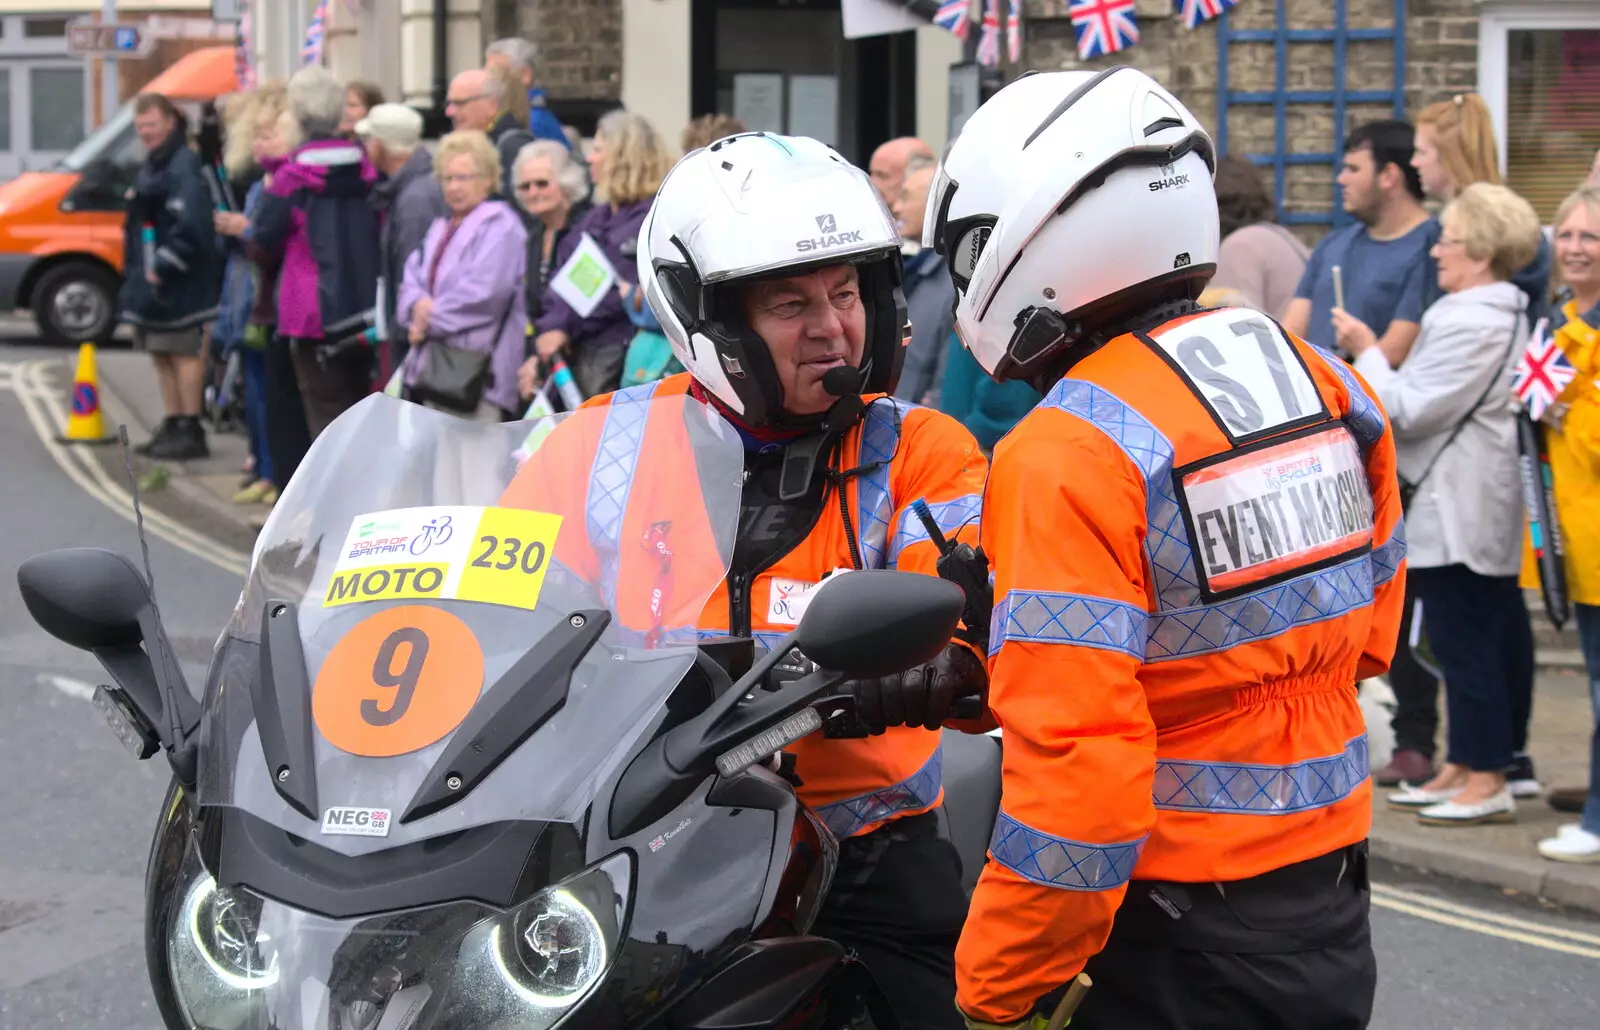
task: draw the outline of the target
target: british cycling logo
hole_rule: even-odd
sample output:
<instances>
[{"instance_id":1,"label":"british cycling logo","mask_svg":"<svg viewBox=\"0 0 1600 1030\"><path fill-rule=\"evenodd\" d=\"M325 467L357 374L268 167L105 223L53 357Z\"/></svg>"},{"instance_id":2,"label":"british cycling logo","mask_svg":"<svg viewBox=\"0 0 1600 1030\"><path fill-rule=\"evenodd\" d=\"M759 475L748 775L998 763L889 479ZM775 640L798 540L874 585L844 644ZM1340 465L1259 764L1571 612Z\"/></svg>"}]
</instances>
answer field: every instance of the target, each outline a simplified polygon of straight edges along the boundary
<instances>
[{"instance_id":1,"label":"british cycling logo","mask_svg":"<svg viewBox=\"0 0 1600 1030\"><path fill-rule=\"evenodd\" d=\"M446 515L437 517L424 524L411 542L410 553L414 556L424 555L433 545L443 545L449 541L453 533L451 516Z\"/></svg>"}]
</instances>

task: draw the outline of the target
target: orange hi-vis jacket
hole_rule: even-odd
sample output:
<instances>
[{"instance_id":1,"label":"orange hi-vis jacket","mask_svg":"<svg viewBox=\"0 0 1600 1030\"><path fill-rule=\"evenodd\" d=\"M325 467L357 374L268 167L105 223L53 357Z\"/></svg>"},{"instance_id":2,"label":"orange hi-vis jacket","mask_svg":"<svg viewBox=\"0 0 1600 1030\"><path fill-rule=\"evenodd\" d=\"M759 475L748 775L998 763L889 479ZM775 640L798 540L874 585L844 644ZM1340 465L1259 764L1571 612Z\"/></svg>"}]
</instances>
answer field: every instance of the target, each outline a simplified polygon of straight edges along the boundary
<instances>
[{"instance_id":1,"label":"orange hi-vis jacket","mask_svg":"<svg viewBox=\"0 0 1600 1030\"><path fill-rule=\"evenodd\" d=\"M1122 335L1080 361L997 447L986 491L982 542L994 566L990 706L1004 737L1003 802L957 953L958 1006L976 1020L1007 1024L1025 1016L1041 996L1071 979L1103 947L1130 879L1217 883L1248 878L1363 841L1370 825L1369 759L1356 682L1388 668L1402 608L1404 544L1393 441L1384 412L1354 372L1252 311L1225 309L1177 318L1148 333Z\"/></svg>"},{"instance_id":2,"label":"orange hi-vis jacket","mask_svg":"<svg viewBox=\"0 0 1600 1030\"><path fill-rule=\"evenodd\" d=\"M660 404L659 399L687 396L692 377L682 374L589 400L583 408L608 407L605 421L585 421L585 441L556 432L534 453L502 498L501 505L552 511L566 516L555 553L563 565L592 582L614 582L614 616L629 630L650 629L652 616L645 601L658 568L647 539L663 510L684 509L675 526L705 522L705 515L687 511L702 503L696 485L680 482L684 461L666 456L685 447L682 405ZM910 505L925 499L946 537L976 544L987 463L973 437L950 416L882 396L871 398L862 420L846 432L833 468L846 473L845 501L864 567L936 574L937 549ZM942 758L938 731L896 726L882 735L857 739L825 739L817 733L792 745L799 795L840 839L868 832L893 819L929 810L942 801ZM748 623L758 644L769 649L795 628L807 592L833 571L855 567L837 489L829 486L814 525L797 546L743 581L736 571L718 583L700 610L689 612L667 600L665 621L670 639L712 639L728 635L734 603L748 607ZM676 567L712 567L718 576L728 563L703 536L687 548L706 560L673 561ZM592 468L584 496L561 496L582 480L550 469L549 462ZM705 596L710 583L677 592L698 599Z\"/></svg>"}]
</instances>

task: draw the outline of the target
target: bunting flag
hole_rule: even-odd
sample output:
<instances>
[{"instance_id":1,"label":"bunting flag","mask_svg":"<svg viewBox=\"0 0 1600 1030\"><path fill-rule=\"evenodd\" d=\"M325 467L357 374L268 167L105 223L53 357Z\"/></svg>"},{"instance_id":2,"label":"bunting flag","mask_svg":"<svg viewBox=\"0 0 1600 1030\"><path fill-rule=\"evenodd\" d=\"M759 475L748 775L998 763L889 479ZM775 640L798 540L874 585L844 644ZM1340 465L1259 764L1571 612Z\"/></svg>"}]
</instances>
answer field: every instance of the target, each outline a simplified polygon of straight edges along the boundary
<instances>
[{"instance_id":1,"label":"bunting flag","mask_svg":"<svg viewBox=\"0 0 1600 1030\"><path fill-rule=\"evenodd\" d=\"M979 64L985 67L998 67L1000 60L1000 29L999 0L985 0L984 14L976 57ZM1131 4L1134 0L1127 0Z\"/></svg>"},{"instance_id":2,"label":"bunting flag","mask_svg":"<svg viewBox=\"0 0 1600 1030\"><path fill-rule=\"evenodd\" d=\"M1137 44L1140 36L1134 19L1136 0L1069 0L1069 15L1077 33L1079 59L1086 60L1117 52Z\"/></svg>"},{"instance_id":3,"label":"bunting flag","mask_svg":"<svg viewBox=\"0 0 1600 1030\"><path fill-rule=\"evenodd\" d=\"M1022 54L1021 0L1009 0L1009 5L1006 23L1006 31L1008 59L1012 64L1020 63Z\"/></svg>"},{"instance_id":4,"label":"bunting flag","mask_svg":"<svg viewBox=\"0 0 1600 1030\"><path fill-rule=\"evenodd\" d=\"M321 0L315 9L307 28L305 40L301 53L302 65L322 64L326 33L327 13L327 0Z\"/></svg>"},{"instance_id":5,"label":"bunting flag","mask_svg":"<svg viewBox=\"0 0 1600 1030\"><path fill-rule=\"evenodd\" d=\"M1549 406L1555 402L1565 388L1576 377L1576 370L1567 358L1549 328L1548 319L1541 319L1534 328L1525 351L1518 361L1514 372L1513 390L1533 421L1538 422Z\"/></svg>"},{"instance_id":6,"label":"bunting flag","mask_svg":"<svg viewBox=\"0 0 1600 1030\"><path fill-rule=\"evenodd\" d=\"M236 88L240 90L250 90L256 88L257 80L254 62L253 45L253 23L250 5L246 5L243 9L238 27L235 51L235 72Z\"/></svg>"},{"instance_id":7,"label":"bunting flag","mask_svg":"<svg viewBox=\"0 0 1600 1030\"><path fill-rule=\"evenodd\" d=\"M1175 6L1186 27L1192 30L1197 28L1202 24L1216 18L1226 11L1236 6L1239 0L1174 0Z\"/></svg>"},{"instance_id":8,"label":"bunting flag","mask_svg":"<svg viewBox=\"0 0 1600 1030\"><path fill-rule=\"evenodd\" d=\"M969 36L970 22L967 16L969 5L968 0L945 0L938 8L934 18L934 23L952 33L959 39L965 40Z\"/></svg>"}]
</instances>

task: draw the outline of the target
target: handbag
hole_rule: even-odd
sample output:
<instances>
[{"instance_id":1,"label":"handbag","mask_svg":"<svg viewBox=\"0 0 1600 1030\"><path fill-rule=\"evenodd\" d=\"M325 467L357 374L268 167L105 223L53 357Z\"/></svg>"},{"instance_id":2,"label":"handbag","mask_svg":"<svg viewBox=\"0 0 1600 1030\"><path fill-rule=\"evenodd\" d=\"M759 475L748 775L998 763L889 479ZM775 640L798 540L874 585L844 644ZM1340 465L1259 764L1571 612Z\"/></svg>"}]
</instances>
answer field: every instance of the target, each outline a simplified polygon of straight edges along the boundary
<instances>
[{"instance_id":1,"label":"handbag","mask_svg":"<svg viewBox=\"0 0 1600 1030\"><path fill-rule=\"evenodd\" d=\"M476 412L492 379L491 361L494 347L502 337L512 305L508 303L506 311L497 322L490 349L482 352L452 346L431 339L422 346L415 382L408 388L409 399L419 403L429 403L453 412L470 415Z\"/></svg>"},{"instance_id":2,"label":"handbag","mask_svg":"<svg viewBox=\"0 0 1600 1030\"><path fill-rule=\"evenodd\" d=\"M1414 497L1441 457L1450 447L1502 379L1507 365L1518 344L1518 324L1522 319L1525 305L1519 305L1512 324L1511 345L1504 360L1483 391L1463 418L1458 421L1443 444L1434 454L1415 482L1408 482L1404 476L1397 476L1402 513L1409 513Z\"/></svg>"}]
</instances>

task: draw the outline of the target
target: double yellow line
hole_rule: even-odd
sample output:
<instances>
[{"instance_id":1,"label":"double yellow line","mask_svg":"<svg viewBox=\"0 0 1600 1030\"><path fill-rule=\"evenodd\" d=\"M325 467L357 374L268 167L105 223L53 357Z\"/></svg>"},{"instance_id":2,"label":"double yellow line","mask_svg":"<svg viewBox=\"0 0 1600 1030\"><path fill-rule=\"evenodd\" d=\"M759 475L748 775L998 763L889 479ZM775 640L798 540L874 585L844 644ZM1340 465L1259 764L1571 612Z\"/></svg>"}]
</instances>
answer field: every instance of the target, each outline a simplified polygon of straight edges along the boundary
<instances>
[{"instance_id":1,"label":"double yellow line","mask_svg":"<svg viewBox=\"0 0 1600 1030\"><path fill-rule=\"evenodd\" d=\"M1600 933L1589 933L1536 922L1444 900L1410 890L1374 883L1372 887L1372 902L1375 906L1452 927L1566 954L1600 960Z\"/></svg>"},{"instance_id":2,"label":"double yellow line","mask_svg":"<svg viewBox=\"0 0 1600 1030\"><path fill-rule=\"evenodd\" d=\"M131 496L126 488L116 483L96 461L59 442L57 438L65 430L66 418L61 402L64 395L47 382L46 373L53 363L48 361L35 361L19 366L10 366L10 384L0 378L0 388L8 385L18 398L33 429L44 449L69 478L86 493L132 523L135 517ZM144 506L143 515L146 531L180 549L242 578L248 570L249 556L219 543L160 512Z\"/></svg>"}]
</instances>

